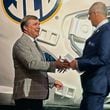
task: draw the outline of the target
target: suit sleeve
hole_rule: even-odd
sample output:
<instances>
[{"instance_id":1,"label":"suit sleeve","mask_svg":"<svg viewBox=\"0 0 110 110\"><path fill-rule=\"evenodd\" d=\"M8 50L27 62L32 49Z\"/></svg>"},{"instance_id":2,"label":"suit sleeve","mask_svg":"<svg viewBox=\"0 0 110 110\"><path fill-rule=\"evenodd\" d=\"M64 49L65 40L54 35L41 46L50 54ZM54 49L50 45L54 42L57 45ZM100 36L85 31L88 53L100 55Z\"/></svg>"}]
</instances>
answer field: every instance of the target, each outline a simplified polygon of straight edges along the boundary
<instances>
[{"instance_id":1,"label":"suit sleeve","mask_svg":"<svg viewBox=\"0 0 110 110\"><path fill-rule=\"evenodd\" d=\"M102 33L98 42L99 42L97 50L93 50L98 52L97 53L97 54L91 57L87 57L87 58L83 56L79 58L76 58L76 59L78 62L78 69L81 71L88 71L96 69L102 66L106 66L106 65L110 64L110 45L109 47L110 43L110 29L108 32L106 29L106 31Z\"/></svg>"},{"instance_id":2,"label":"suit sleeve","mask_svg":"<svg viewBox=\"0 0 110 110\"><path fill-rule=\"evenodd\" d=\"M48 75L49 84L49 88L53 88L55 83L55 79Z\"/></svg>"}]
</instances>

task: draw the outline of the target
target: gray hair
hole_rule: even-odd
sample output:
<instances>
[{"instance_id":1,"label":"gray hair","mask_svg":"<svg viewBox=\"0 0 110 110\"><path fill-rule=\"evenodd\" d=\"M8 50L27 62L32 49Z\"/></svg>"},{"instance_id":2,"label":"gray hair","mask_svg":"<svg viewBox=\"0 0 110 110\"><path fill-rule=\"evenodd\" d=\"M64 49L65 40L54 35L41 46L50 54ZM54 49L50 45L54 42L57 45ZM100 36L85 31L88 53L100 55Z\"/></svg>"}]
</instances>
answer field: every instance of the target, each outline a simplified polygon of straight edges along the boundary
<instances>
[{"instance_id":1,"label":"gray hair","mask_svg":"<svg viewBox=\"0 0 110 110\"><path fill-rule=\"evenodd\" d=\"M102 2L96 2L90 7L89 11L93 11L91 12L95 11L93 12L98 12L104 15L105 16L107 16L108 12L107 14L107 9L106 5Z\"/></svg>"},{"instance_id":2,"label":"gray hair","mask_svg":"<svg viewBox=\"0 0 110 110\"><path fill-rule=\"evenodd\" d=\"M24 26L28 25L28 21L31 19L38 20L38 18L36 16L32 15L28 15L24 17L21 21L21 22L20 26L22 31L24 31Z\"/></svg>"}]
</instances>

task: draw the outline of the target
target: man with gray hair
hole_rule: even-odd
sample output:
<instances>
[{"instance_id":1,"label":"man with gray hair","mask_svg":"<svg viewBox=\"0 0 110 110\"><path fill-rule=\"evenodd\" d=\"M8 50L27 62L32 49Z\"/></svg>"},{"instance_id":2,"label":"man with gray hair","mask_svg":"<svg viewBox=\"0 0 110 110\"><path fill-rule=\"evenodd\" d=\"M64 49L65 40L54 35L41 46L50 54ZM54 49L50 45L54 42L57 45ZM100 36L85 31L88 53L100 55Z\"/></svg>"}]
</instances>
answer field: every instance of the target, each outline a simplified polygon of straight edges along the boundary
<instances>
[{"instance_id":1,"label":"man with gray hair","mask_svg":"<svg viewBox=\"0 0 110 110\"><path fill-rule=\"evenodd\" d=\"M83 98L81 102L80 109L81 110L103 110L104 100L109 93L110 89L110 45L110 24L107 18L107 8L105 4L101 2L96 2L90 7L89 11L88 16L89 14L89 20L91 21L92 25L96 27L96 29L94 33L87 39L83 52L83 55L80 57L76 58L70 63L70 67L79 71L84 72L81 76L81 82L83 90Z\"/></svg>"},{"instance_id":2,"label":"man with gray hair","mask_svg":"<svg viewBox=\"0 0 110 110\"><path fill-rule=\"evenodd\" d=\"M16 41L13 47L13 58L15 71L14 86L13 93L13 97L15 101L16 109L19 110L43 110L43 100L47 99L49 95L49 86L52 87L56 86L55 87L59 88L59 89L63 87L63 84L59 81L52 78L47 75L47 72L55 72L56 67L57 68L60 69L64 69L68 67L68 63L64 61L65 62L61 62L60 59L60 58L56 60L52 60L53 56L51 59L51 60L47 61L43 52L42 49L38 43L37 38L39 36L40 28L40 24L39 20L36 16L30 15L26 15L21 21L21 29L23 33L21 37Z\"/></svg>"}]
</instances>

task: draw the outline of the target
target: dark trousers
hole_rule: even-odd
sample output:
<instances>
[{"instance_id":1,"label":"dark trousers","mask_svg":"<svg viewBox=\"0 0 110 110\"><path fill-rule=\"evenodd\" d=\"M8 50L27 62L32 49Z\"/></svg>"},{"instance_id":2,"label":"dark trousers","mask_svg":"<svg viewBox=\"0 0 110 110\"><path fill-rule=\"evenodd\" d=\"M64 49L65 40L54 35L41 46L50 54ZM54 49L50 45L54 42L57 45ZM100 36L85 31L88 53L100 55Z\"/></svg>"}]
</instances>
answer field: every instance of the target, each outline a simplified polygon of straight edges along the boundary
<instances>
[{"instance_id":1,"label":"dark trousers","mask_svg":"<svg viewBox=\"0 0 110 110\"><path fill-rule=\"evenodd\" d=\"M16 110L44 110L43 107L43 100L31 99L18 99L20 100L15 100L15 106Z\"/></svg>"},{"instance_id":2,"label":"dark trousers","mask_svg":"<svg viewBox=\"0 0 110 110\"><path fill-rule=\"evenodd\" d=\"M104 101L104 100L106 96L102 95L104 94L89 93L85 93L84 92L83 97L80 107L80 110L105 110L103 109Z\"/></svg>"}]
</instances>

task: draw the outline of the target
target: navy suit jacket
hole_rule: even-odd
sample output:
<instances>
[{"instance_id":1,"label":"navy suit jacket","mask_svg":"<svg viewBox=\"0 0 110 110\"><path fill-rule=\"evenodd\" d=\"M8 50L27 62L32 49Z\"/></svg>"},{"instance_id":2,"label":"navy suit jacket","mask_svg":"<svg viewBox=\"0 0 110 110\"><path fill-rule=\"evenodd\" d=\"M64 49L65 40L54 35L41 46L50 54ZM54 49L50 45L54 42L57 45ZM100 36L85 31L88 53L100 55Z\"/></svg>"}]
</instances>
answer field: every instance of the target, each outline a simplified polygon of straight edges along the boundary
<instances>
[{"instance_id":1,"label":"navy suit jacket","mask_svg":"<svg viewBox=\"0 0 110 110\"><path fill-rule=\"evenodd\" d=\"M81 80L82 86L84 91L89 92L100 93L106 95L107 95L109 87L110 77L110 23L106 23L97 30L91 37L87 39L84 50L83 51L83 55L81 57L77 58L79 70L84 72L85 73L81 75Z\"/></svg>"}]
</instances>

